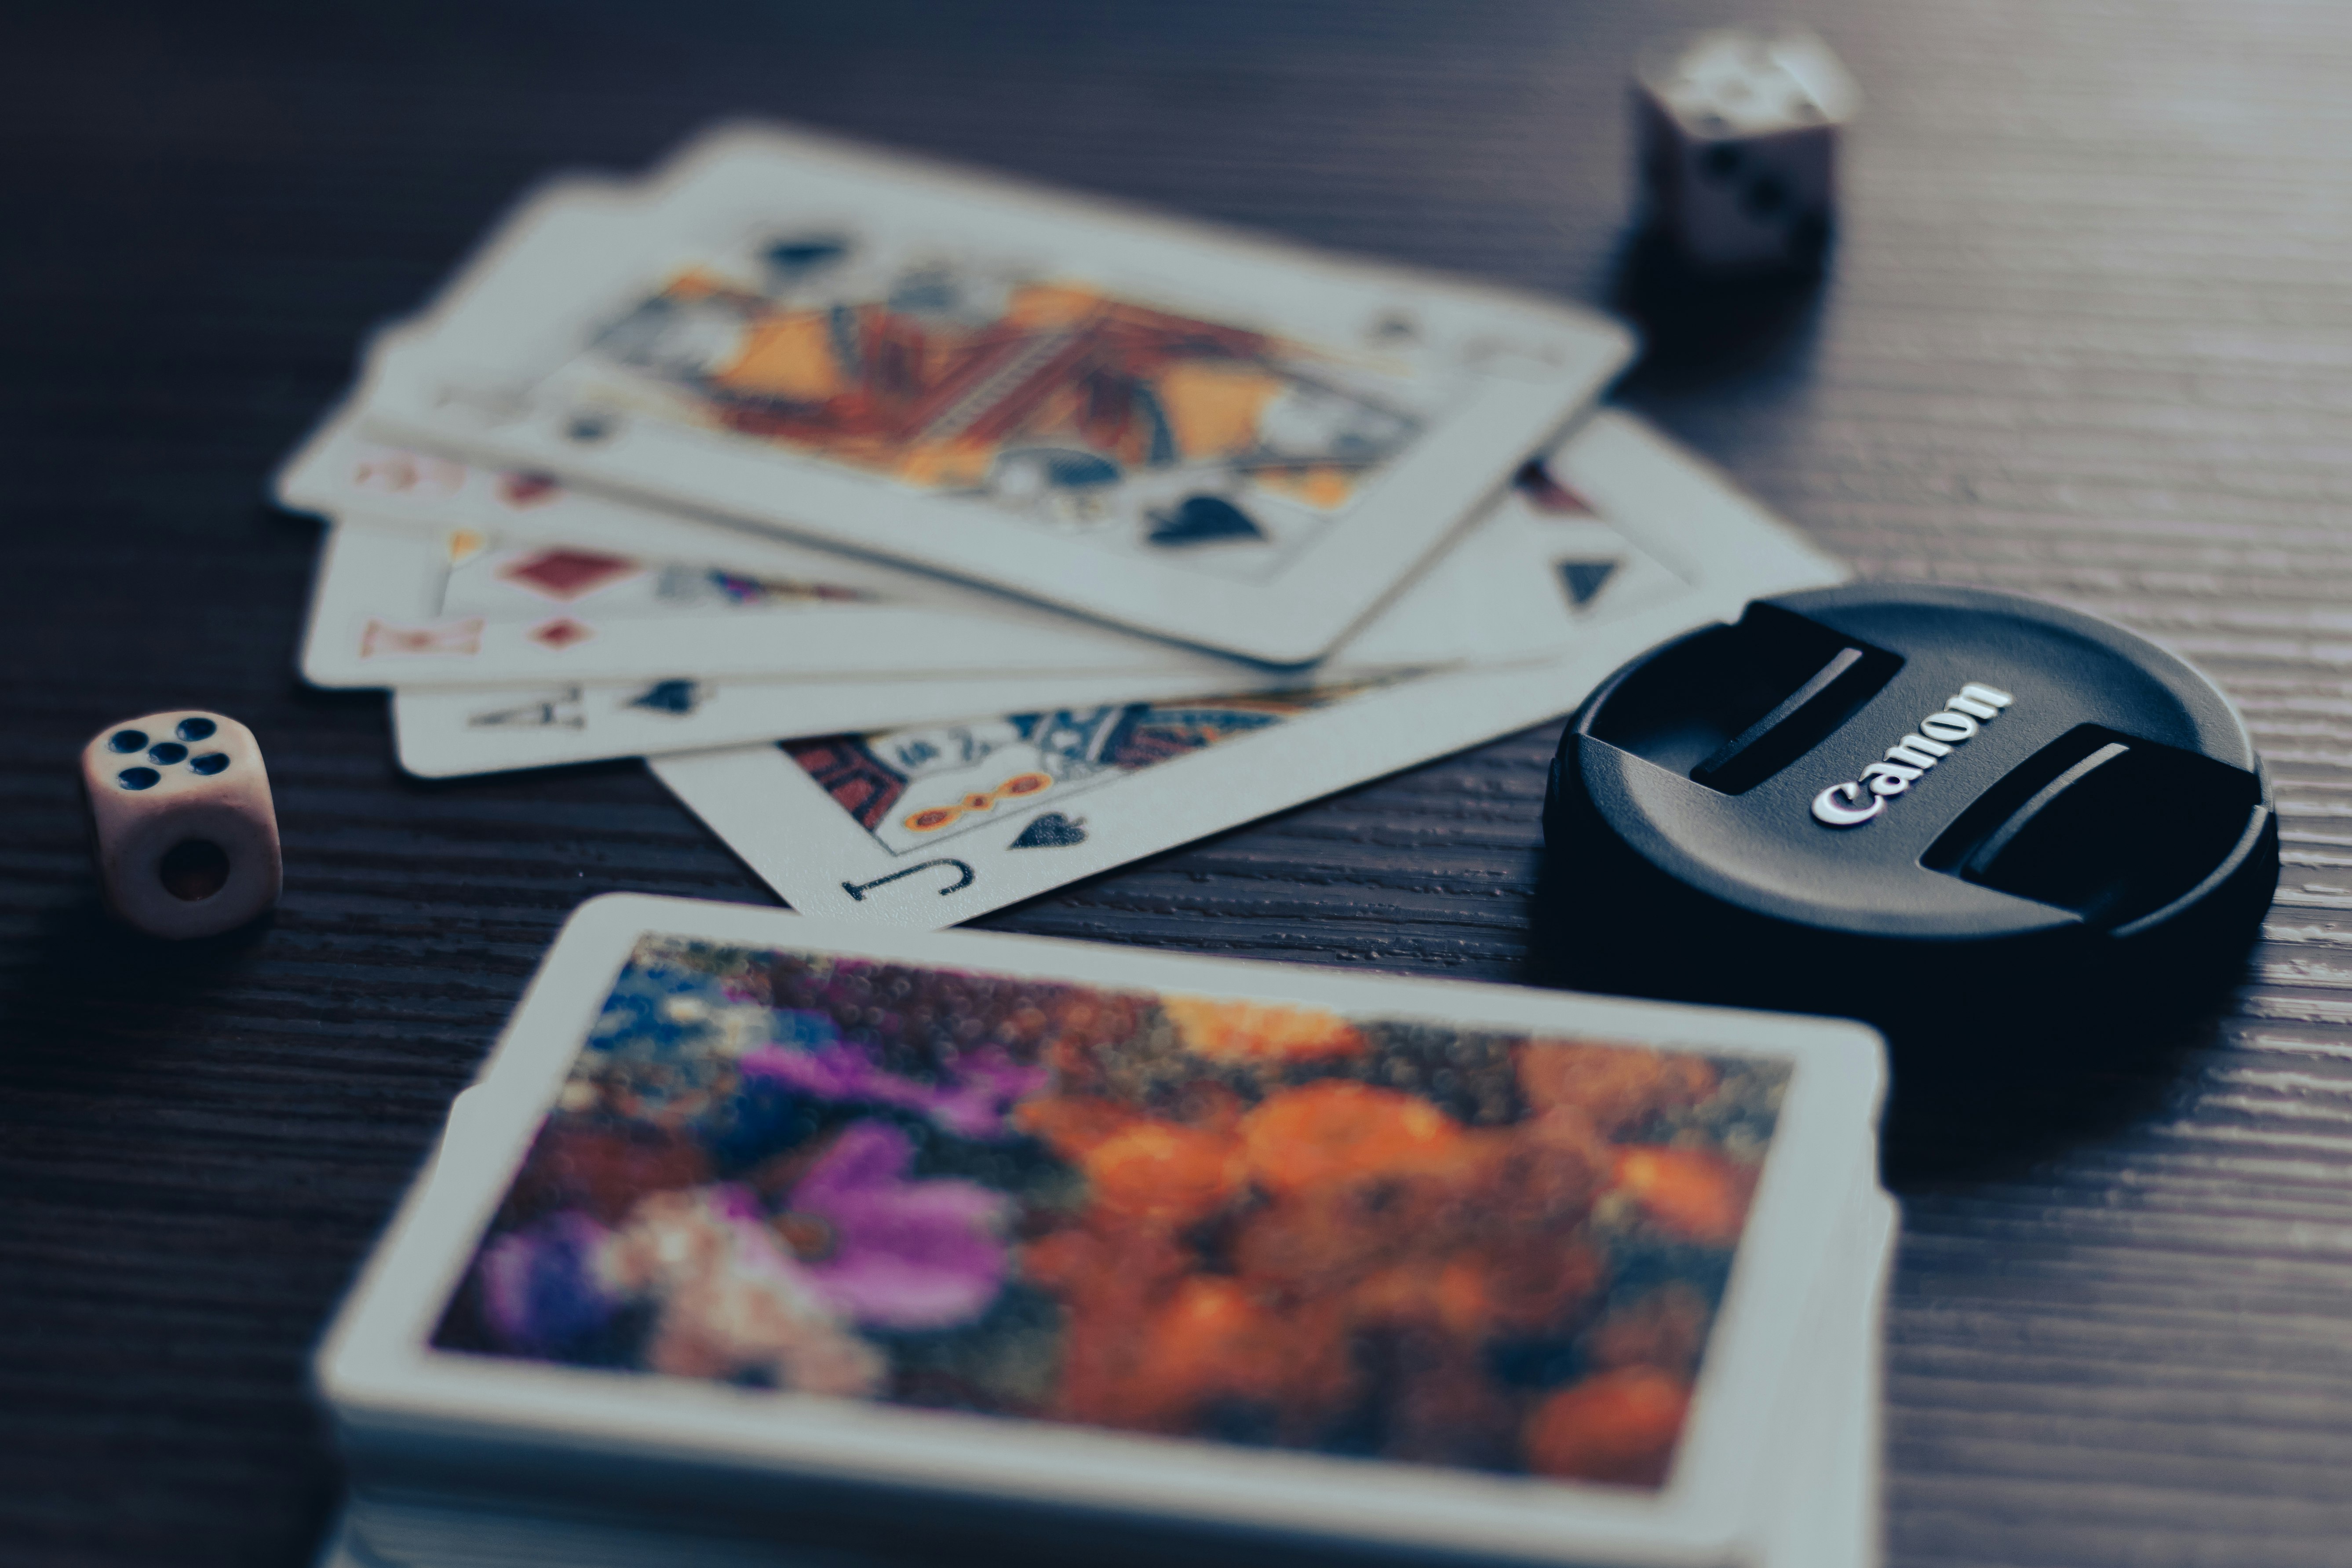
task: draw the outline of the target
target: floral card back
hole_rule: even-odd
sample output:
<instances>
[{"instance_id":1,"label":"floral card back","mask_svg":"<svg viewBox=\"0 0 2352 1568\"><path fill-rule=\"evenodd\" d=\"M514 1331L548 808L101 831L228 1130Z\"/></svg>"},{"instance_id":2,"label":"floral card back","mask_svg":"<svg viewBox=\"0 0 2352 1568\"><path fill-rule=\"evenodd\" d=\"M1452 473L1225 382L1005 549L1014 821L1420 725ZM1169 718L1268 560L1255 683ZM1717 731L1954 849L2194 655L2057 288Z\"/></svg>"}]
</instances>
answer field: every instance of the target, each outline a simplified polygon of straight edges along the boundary
<instances>
[{"instance_id":1,"label":"floral card back","mask_svg":"<svg viewBox=\"0 0 2352 1568\"><path fill-rule=\"evenodd\" d=\"M808 1410L841 1402L1326 1458L1592 1484L1633 1500L1658 1494L1707 1394L1730 1283L1790 1100L1795 1056L1616 1030L1515 1026L1498 1019L1561 1004L1538 993L1347 977L967 933L893 938L740 910L766 937L713 936L675 918L626 935L593 995L566 999L571 1045L541 1044L537 1114L518 1121L520 1156L449 1262L423 1324L424 1355L439 1363L550 1367ZM1457 1024L1429 1001L1476 994L1488 1017ZM520 1025L490 1081L515 1078Z\"/></svg>"}]
</instances>

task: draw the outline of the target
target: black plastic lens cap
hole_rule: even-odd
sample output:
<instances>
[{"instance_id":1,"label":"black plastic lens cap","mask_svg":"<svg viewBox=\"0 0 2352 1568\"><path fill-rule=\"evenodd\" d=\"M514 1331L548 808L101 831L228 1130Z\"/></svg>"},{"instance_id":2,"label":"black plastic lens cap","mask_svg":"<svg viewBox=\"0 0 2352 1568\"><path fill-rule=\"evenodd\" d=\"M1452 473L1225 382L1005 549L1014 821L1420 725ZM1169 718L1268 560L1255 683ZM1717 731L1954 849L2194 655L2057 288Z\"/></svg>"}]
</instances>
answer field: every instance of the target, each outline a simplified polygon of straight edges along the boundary
<instances>
[{"instance_id":1,"label":"black plastic lens cap","mask_svg":"<svg viewBox=\"0 0 2352 1568\"><path fill-rule=\"evenodd\" d=\"M1571 720L1552 768L1546 814L1559 978L1587 986L1855 1016L1875 1022L1895 1041L1989 1037L2011 1019L2063 997L2068 1019L2117 1017L2235 970L2277 882L2277 833L2268 783L2242 720L2208 679L2140 637L2094 617L2013 595L1957 587L1871 583L1752 602L1738 623L1702 629L1646 654L1605 680Z\"/></svg>"}]
</instances>

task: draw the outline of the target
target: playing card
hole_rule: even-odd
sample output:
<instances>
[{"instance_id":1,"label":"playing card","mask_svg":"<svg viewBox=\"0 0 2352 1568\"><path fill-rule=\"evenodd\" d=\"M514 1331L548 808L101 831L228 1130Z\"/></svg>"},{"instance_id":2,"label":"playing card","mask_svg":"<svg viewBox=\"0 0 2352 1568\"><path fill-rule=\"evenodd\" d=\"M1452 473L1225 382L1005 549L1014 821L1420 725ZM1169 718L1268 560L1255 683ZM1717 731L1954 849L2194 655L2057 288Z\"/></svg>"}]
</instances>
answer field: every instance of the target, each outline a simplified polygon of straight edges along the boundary
<instances>
[{"instance_id":1,"label":"playing card","mask_svg":"<svg viewBox=\"0 0 2352 1568\"><path fill-rule=\"evenodd\" d=\"M1632 340L1616 323L1561 303L1329 256L770 127L708 137L626 204L558 196L524 210L481 263L467 268L425 324L386 337L372 355L360 416L371 433L488 456L920 564L1175 638L1283 664L1319 658L1450 535L1624 363Z\"/></svg>"},{"instance_id":2,"label":"playing card","mask_svg":"<svg viewBox=\"0 0 2352 1568\"><path fill-rule=\"evenodd\" d=\"M459 1488L491 1477L603 1511L637 1508L693 1527L786 1527L809 1548L935 1530L974 1548L992 1537L1181 1543L1188 1539L1592 1565L1757 1563L1790 1444L1838 1456L1827 1404L1791 1405L1790 1390L1846 1387L1843 1370L1805 1375L1832 1325L1857 1340L1865 1296L1853 1245L1885 1069L1878 1037L1854 1024L963 932L918 936L687 900L607 896L576 913L330 1334L318 1366L356 1477L383 1496L433 1470Z\"/></svg>"},{"instance_id":3,"label":"playing card","mask_svg":"<svg viewBox=\"0 0 2352 1568\"><path fill-rule=\"evenodd\" d=\"M447 777L734 745L775 737L832 734L877 724L898 726L949 720L973 710L1039 702L1078 708L1192 697L1203 682L1199 675L1134 673L1123 675L1034 675L821 681L705 680L678 677L607 683L571 683L513 688L403 688L391 703L400 766L419 777ZM1242 679L1277 690L1296 678L1252 671ZM1228 671L1218 683L1230 691L1236 677Z\"/></svg>"},{"instance_id":4,"label":"playing card","mask_svg":"<svg viewBox=\"0 0 2352 1568\"><path fill-rule=\"evenodd\" d=\"M755 681L659 674L619 683L578 679L490 689L404 686L394 703L403 766L423 776L444 776L620 756L645 755L954 719L992 708L1079 708L1213 693L1228 697L1295 689L1298 678L1256 665L1172 651L1165 668L1111 674L1001 675L984 672L940 679ZM1616 416L1601 416L1542 462L1528 464L1490 514L1316 673L1319 685L1339 685L1469 661L1503 662L1542 657L1571 643L1591 624L1679 599L1705 574L1692 550L1732 550L1753 514L1723 502L1719 486L1691 498L1633 491L1629 521L1605 520L1558 477L1580 451L1649 440ZM322 573L321 605L331 597L327 582L381 580L338 564ZM439 548L418 531L409 549ZM329 615L313 614L313 647ZM436 661L419 657L406 666L421 673ZM1643 521L1652 510L1664 520L1664 532ZM695 668L684 658L656 669Z\"/></svg>"},{"instance_id":5,"label":"playing card","mask_svg":"<svg viewBox=\"0 0 2352 1568\"><path fill-rule=\"evenodd\" d=\"M1605 413L1551 457L1541 472L1579 531L1596 514L1654 561L1676 561L1688 586L1654 602L1633 598L1618 614L1606 593L1609 570L1580 531L1549 578L1568 602L1580 574L1601 582L1581 615L1563 615L1547 656L1513 665L1236 693L1225 698L1015 712L951 723L651 759L655 773L796 910L835 917L936 929L1121 864L1536 723L1566 710L1625 658L1694 626L1731 616L1749 598L1843 580L1842 572L1714 474L1628 416ZM1523 507L1519 521L1540 540L1543 513Z\"/></svg>"},{"instance_id":6,"label":"playing card","mask_svg":"<svg viewBox=\"0 0 2352 1568\"><path fill-rule=\"evenodd\" d=\"M315 584L300 667L314 684L446 688L534 679L568 685L639 678L868 679L919 675L1148 676L1113 697L1247 688L1265 667L1173 646L865 558L790 543L556 485L541 478L361 441L337 421L289 465L278 486L282 500L334 517ZM1327 680L1411 667L1521 658L1550 646L1605 589L1613 607L1679 591L1683 574L1597 517L1536 462L1457 543L1350 637L1318 671ZM890 722L897 705L887 702L857 722ZM951 713L933 705L904 718Z\"/></svg>"},{"instance_id":7,"label":"playing card","mask_svg":"<svg viewBox=\"0 0 2352 1568\"><path fill-rule=\"evenodd\" d=\"M321 558L301 660L305 679L324 686L488 685L546 679L566 683L645 676L879 676L996 671L1064 675L1080 672L1192 670L1229 680L1250 667L874 559L806 545L562 485L542 474L494 468L366 440L339 414L283 467L274 488L283 505L324 515L334 524Z\"/></svg>"},{"instance_id":8,"label":"playing card","mask_svg":"<svg viewBox=\"0 0 2352 1568\"><path fill-rule=\"evenodd\" d=\"M323 547L300 668L319 686L499 685L528 681L614 680L681 670L707 678L860 679L989 672L1051 677L1124 671L1159 676L1186 670L1192 685L1234 677L1249 666L1138 637L1052 626L1008 603L1006 614L896 598L857 584L857 574L818 570L797 575L744 570L739 556L652 556L573 541L530 542L459 529L439 537L367 526L364 519L333 526Z\"/></svg>"}]
</instances>

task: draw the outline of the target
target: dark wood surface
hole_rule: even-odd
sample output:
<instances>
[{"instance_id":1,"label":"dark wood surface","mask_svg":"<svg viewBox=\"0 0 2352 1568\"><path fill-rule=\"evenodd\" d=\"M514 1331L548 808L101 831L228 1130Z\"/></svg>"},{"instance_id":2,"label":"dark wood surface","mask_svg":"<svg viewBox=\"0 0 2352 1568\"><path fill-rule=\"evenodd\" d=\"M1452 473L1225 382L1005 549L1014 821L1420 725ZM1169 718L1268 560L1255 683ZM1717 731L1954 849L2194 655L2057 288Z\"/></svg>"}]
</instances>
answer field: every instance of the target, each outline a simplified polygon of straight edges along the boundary
<instances>
[{"instance_id":1,"label":"dark wood surface","mask_svg":"<svg viewBox=\"0 0 2352 1568\"><path fill-rule=\"evenodd\" d=\"M395 771L381 698L306 692L291 671L315 530L263 504L264 474L335 393L369 324L415 305L520 186L558 165L639 166L719 114L771 113L1325 243L1604 301L1625 297L1625 71L1641 38L1730 6L1496 3L715 6L7 7L0 26L0 1561L298 1565L321 1529L336 1477L305 1386L312 1341L554 930L583 897L618 889L762 901L764 890L634 763L430 786ZM2063 1100L2086 1114L2022 1144L2000 1111L1937 1130L1969 1161L1910 1181L1891 1342L1887 1501L1896 1564L2263 1568L2352 1563L2352 10L2324 5L1846 0L1800 5L1853 64L1871 100L1852 147L1844 243L1827 287L1728 319L1671 302L1624 396L1867 572L2029 589L2119 617L2198 659L2243 704L2279 780L2290 865L2253 971L2225 1018L2189 1021L2190 1050L2019 1094L2021 1126ZM1186 849L988 921L1005 929L1498 979L1523 973L1547 728ZM98 915L70 771L85 736L121 714L198 703L247 718L268 750L288 852L285 906L256 938L167 951L120 935Z\"/></svg>"}]
</instances>

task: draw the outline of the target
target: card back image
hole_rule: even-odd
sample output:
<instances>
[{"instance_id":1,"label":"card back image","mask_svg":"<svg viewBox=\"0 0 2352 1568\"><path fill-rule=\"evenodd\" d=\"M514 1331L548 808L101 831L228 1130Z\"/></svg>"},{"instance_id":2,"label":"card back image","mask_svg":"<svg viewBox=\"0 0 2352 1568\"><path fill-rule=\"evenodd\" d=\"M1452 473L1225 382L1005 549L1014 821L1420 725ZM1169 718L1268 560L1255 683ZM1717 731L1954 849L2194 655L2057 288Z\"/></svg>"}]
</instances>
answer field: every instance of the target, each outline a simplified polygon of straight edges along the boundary
<instances>
[{"instance_id":1,"label":"card back image","mask_svg":"<svg viewBox=\"0 0 2352 1568\"><path fill-rule=\"evenodd\" d=\"M1339 1538L1459 1540L1465 1527L1554 1561L1612 1535L1650 1544L1606 1561L1706 1561L1748 1512L1743 1481L1870 1157L1879 1047L1856 1026L1145 954L1021 937L874 933L773 911L608 897L576 921L323 1358L331 1396L474 1413L484 1426L660 1451L675 1441L923 1485L1289 1523Z\"/></svg>"}]
</instances>

